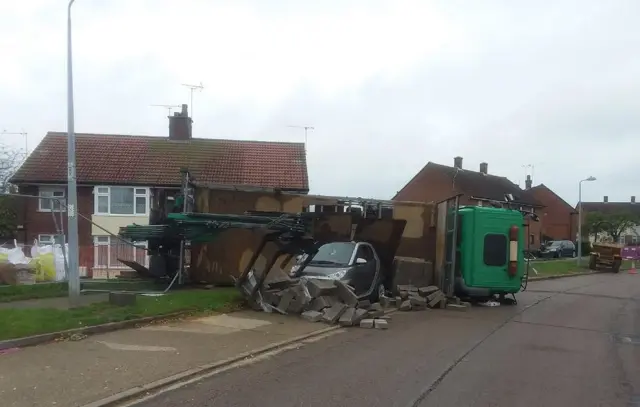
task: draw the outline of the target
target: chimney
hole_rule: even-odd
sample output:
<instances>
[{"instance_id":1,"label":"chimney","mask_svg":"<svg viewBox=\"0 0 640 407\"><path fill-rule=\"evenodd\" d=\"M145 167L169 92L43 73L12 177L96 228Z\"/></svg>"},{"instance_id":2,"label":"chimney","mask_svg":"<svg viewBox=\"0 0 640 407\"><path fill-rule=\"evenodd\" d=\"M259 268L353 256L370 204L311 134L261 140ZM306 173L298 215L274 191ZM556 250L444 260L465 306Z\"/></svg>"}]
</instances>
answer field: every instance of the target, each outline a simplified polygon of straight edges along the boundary
<instances>
[{"instance_id":1,"label":"chimney","mask_svg":"<svg viewBox=\"0 0 640 407\"><path fill-rule=\"evenodd\" d=\"M182 104L182 108L181 112L175 112L173 116L169 116L169 139L175 141L189 141L192 137L192 120L188 114L188 108L186 104Z\"/></svg>"},{"instance_id":2,"label":"chimney","mask_svg":"<svg viewBox=\"0 0 640 407\"><path fill-rule=\"evenodd\" d=\"M480 172L486 175L488 172L488 163L484 162L483 162L481 163L480 164Z\"/></svg>"},{"instance_id":3,"label":"chimney","mask_svg":"<svg viewBox=\"0 0 640 407\"><path fill-rule=\"evenodd\" d=\"M608 196L604 196L604 198L603 202L606 202L604 203L608 202Z\"/></svg>"},{"instance_id":4,"label":"chimney","mask_svg":"<svg viewBox=\"0 0 640 407\"><path fill-rule=\"evenodd\" d=\"M454 158L454 167L460 169L462 169L462 162L463 158L459 156L458 156Z\"/></svg>"},{"instance_id":5,"label":"chimney","mask_svg":"<svg viewBox=\"0 0 640 407\"><path fill-rule=\"evenodd\" d=\"M635 203L636 202L636 198L635 196L631 196L631 203Z\"/></svg>"},{"instance_id":6,"label":"chimney","mask_svg":"<svg viewBox=\"0 0 640 407\"><path fill-rule=\"evenodd\" d=\"M532 180L530 175L527 175L525 182L525 189L527 190L531 189L532 185Z\"/></svg>"}]
</instances>

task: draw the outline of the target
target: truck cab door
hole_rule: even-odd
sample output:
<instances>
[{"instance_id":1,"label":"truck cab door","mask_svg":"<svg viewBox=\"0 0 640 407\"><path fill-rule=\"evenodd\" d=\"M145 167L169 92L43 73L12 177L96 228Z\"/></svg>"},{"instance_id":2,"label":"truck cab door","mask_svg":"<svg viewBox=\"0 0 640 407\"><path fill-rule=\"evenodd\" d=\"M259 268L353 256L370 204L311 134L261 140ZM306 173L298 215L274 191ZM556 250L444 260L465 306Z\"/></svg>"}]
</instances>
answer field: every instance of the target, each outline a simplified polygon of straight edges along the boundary
<instances>
[{"instance_id":1,"label":"truck cab door","mask_svg":"<svg viewBox=\"0 0 640 407\"><path fill-rule=\"evenodd\" d=\"M352 282L353 286L354 286L356 295L360 296L368 292L373 284L377 268L377 262L372 247L366 244L362 244L357 247L356 254L354 261L354 270L353 274L354 278Z\"/></svg>"}]
</instances>

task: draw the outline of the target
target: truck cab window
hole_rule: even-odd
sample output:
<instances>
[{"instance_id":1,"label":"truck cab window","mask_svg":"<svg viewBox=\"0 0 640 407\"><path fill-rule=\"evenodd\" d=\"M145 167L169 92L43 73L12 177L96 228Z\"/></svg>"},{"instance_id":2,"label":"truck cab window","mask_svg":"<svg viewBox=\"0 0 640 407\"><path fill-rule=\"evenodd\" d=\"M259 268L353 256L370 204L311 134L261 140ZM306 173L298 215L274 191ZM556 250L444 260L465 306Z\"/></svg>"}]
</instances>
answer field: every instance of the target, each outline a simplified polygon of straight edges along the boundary
<instances>
[{"instance_id":1,"label":"truck cab window","mask_svg":"<svg viewBox=\"0 0 640 407\"><path fill-rule=\"evenodd\" d=\"M498 267L505 266L507 262L507 236L502 234L486 234L484 240L483 258L485 265Z\"/></svg>"}]
</instances>

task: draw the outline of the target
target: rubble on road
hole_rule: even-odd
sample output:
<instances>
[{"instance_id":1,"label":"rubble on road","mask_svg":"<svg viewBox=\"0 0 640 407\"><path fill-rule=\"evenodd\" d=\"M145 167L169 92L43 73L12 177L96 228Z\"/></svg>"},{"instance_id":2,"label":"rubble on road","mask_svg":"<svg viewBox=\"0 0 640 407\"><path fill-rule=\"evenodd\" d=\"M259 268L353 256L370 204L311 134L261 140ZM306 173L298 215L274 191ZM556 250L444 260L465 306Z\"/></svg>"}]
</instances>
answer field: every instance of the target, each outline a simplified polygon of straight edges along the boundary
<instances>
[{"instance_id":1,"label":"rubble on road","mask_svg":"<svg viewBox=\"0 0 640 407\"><path fill-rule=\"evenodd\" d=\"M357 326L372 329L387 329L389 324L384 310L397 309L401 311L416 311L434 308L461 310L468 308L469 304L462 302L457 298L448 299L442 291L436 286L417 287L412 285L397 285L394 297L383 296L376 302L372 303L370 299L360 299L355 293L353 288L342 281L317 278L303 277L298 279L288 279L266 282L260 290L256 290L254 308L269 312L278 312L282 314L295 314L310 322L316 323L337 324L343 327ZM241 288L247 294L256 287L257 282L253 275L249 277L248 284Z\"/></svg>"}]
</instances>

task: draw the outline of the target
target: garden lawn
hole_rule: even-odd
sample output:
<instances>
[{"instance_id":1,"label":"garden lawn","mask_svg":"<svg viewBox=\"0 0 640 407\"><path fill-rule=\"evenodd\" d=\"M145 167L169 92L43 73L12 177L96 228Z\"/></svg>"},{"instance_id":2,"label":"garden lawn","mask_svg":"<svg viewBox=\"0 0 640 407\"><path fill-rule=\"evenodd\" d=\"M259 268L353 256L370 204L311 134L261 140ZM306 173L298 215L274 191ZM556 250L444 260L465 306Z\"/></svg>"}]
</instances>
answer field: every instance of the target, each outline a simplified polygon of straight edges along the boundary
<instances>
[{"instance_id":1,"label":"garden lawn","mask_svg":"<svg viewBox=\"0 0 640 407\"><path fill-rule=\"evenodd\" d=\"M236 288L222 288L210 290L181 290L157 297L138 296L136 305L124 307L114 306L107 303L99 303L77 308L65 310L55 309L16 309L12 308L0 309L0 340L3 340L90 326L98 325L111 322L118 322L145 317L165 315L178 312L197 312L222 311L234 308L240 304L241 297Z\"/></svg>"}]
</instances>

